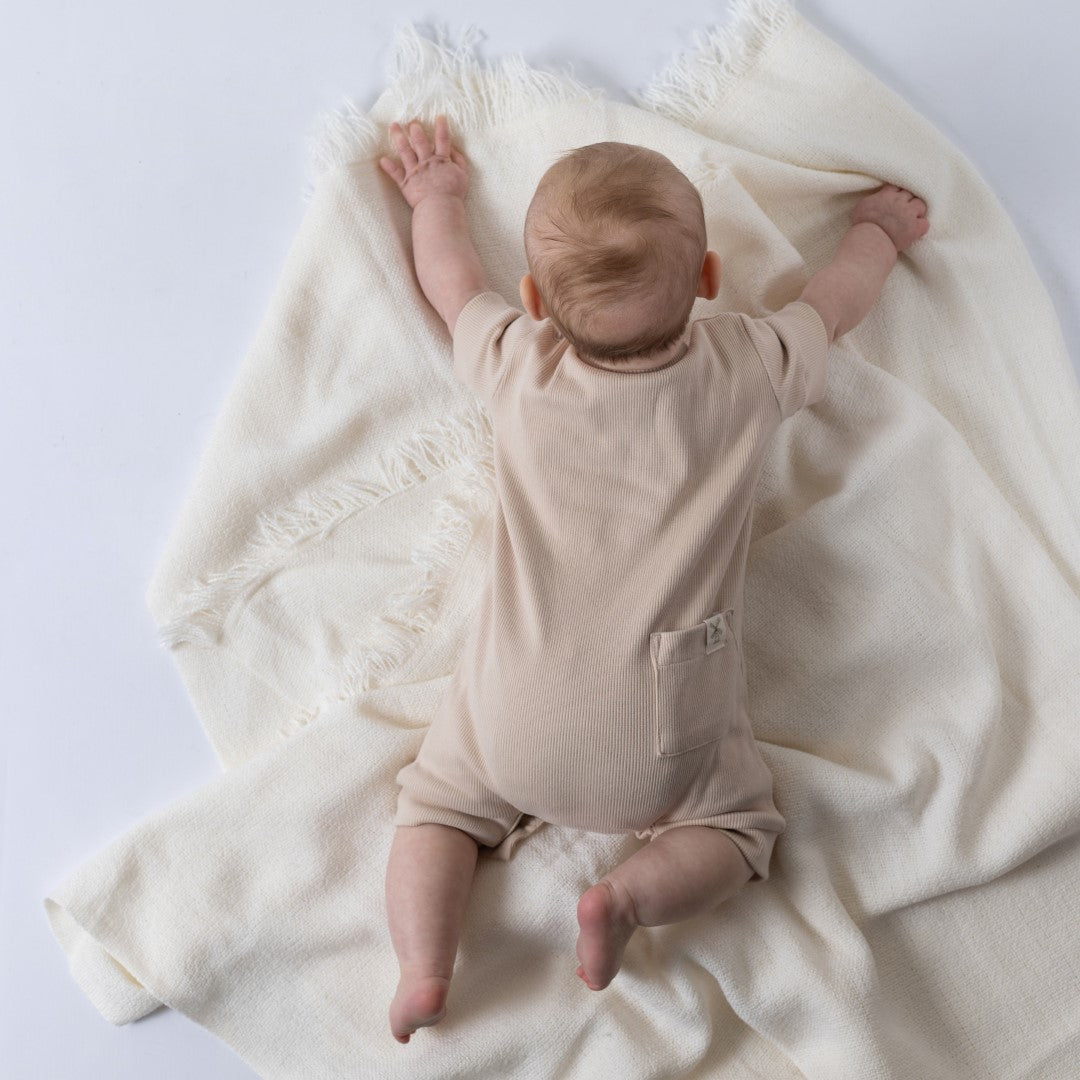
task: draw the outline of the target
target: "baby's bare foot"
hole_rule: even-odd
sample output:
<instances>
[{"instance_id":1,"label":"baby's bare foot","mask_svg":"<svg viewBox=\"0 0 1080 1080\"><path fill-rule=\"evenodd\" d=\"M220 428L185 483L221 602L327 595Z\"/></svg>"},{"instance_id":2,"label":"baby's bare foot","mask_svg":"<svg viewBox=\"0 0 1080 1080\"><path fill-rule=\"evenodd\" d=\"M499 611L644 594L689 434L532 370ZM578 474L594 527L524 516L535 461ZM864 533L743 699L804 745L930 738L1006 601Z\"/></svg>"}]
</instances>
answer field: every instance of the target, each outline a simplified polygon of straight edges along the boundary
<instances>
[{"instance_id":1,"label":"baby's bare foot","mask_svg":"<svg viewBox=\"0 0 1080 1080\"><path fill-rule=\"evenodd\" d=\"M631 897L622 886L604 879L586 891L579 900L577 911L580 932L576 950L580 965L576 972L591 989L598 990L606 988L620 968L625 946L638 926Z\"/></svg>"},{"instance_id":2,"label":"baby's bare foot","mask_svg":"<svg viewBox=\"0 0 1080 1080\"><path fill-rule=\"evenodd\" d=\"M389 1011L391 1030L395 1039L404 1044L409 1042L412 1033L420 1027L433 1025L443 1018L450 979L431 975L410 975L403 973Z\"/></svg>"}]
</instances>

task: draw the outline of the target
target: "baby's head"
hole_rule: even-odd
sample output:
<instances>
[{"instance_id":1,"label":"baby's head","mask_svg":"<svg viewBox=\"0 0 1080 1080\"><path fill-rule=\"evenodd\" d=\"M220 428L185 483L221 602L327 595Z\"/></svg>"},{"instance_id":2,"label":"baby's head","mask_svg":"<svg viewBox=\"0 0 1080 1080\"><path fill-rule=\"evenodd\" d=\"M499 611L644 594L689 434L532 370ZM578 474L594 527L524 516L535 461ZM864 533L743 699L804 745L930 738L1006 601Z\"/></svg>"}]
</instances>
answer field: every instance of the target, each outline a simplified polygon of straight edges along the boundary
<instances>
[{"instance_id":1,"label":"baby's head","mask_svg":"<svg viewBox=\"0 0 1080 1080\"><path fill-rule=\"evenodd\" d=\"M542 176L525 217L524 242L530 274L522 281L522 299L535 318L546 314L581 357L611 362L648 358L668 350L683 334L696 296L716 296L715 282L701 291L707 241L702 201L695 186L667 157L646 147L607 140L564 153ZM711 252L714 277L718 280L719 260Z\"/></svg>"}]
</instances>

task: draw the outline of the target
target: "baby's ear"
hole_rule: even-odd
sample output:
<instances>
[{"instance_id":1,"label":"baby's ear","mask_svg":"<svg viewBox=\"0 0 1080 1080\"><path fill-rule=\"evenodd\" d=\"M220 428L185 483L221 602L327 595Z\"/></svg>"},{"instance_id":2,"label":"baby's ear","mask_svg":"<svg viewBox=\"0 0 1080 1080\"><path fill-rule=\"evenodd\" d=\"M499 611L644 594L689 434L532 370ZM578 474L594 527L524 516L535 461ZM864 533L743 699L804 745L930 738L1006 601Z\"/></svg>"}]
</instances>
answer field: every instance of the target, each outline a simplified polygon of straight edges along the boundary
<instances>
[{"instance_id":1,"label":"baby's ear","mask_svg":"<svg viewBox=\"0 0 1080 1080\"><path fill-rule=\"evenodd\" d=\"M718 255L715 251L707 250L699 279L699 285L697 296L712 300L718 295L720 282L722 277L722 266Z\"/></svg>"},{"instance_id":2,"label":"baby's ear","mask_svg":"<svg viewBox=\"0 0 1080 1080\"><path fill-rule=\"evenodd\" d=\"M526 273L519 284L519 291L524 308L536 322L548 317L542 298L531 275Z\"/></svg>"}]
</instances>

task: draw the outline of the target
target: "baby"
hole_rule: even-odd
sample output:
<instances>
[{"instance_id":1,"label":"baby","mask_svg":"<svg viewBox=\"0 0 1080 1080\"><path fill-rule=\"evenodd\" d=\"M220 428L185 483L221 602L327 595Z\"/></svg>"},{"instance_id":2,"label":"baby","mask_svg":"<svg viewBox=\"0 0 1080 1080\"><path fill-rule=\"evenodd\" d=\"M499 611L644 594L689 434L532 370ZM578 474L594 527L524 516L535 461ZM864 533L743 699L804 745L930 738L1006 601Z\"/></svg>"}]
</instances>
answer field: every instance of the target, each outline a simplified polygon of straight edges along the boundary
<instances>
[{"instance_id":1,"label":"baby","mask_svg":"<svg viewBox=\"0 0 1080 1080\"><path fill-rule=\"evenodd\" d=\"M901 252L928 231L925 203L891 184L860 200L833 259L780 311L759 319L732 312L690 322L694 299L717 297L722 265L707 243L702 201L694 185L666 156L644 147L607 141L568 151L544 173L527 211L524 240L529 270L519 285L525 315L492 290L469 237L464 206L469 168L440 114L431 140L419 121L389 127L399 157L379 160L412 209L413 254L420 286L451 332L454 374L475 392L492 416L497 504L490 572L458 664L414 761L402 769L386 883L388 925L401 972L388 1017L397 1041L442 1019L479 849L503 845L525 817L600 833L633 833L649 842L583 893L578 902L577 975L594 991L612 982L634 930L711 912L749 881L767 878L772 846L785 823L772 801L772 780L751 733L742 647L742 593L754 490L771 436L782 421L824 395L829 345L864 319Z\"/></svg>"}]
</instances>

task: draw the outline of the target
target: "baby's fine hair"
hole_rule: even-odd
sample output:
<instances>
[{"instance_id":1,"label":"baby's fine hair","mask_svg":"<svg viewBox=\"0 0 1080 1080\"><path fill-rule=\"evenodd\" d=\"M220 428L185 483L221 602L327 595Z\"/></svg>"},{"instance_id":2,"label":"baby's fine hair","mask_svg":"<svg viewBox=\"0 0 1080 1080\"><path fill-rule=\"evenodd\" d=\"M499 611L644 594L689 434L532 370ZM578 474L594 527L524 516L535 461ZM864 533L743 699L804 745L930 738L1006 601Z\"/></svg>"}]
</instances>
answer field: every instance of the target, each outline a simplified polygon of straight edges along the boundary
<instances>
[{"instance_id":1,"label":"baby's fine hair","mask_svg":"<svg viewBox=\"0 0 1080 1080\"><path fill-rule=\"evenodd\" d=\"M645 147L608 140L576 148L562 154L542 177L525 217L525 247L529 269L557 329L583 357L614 361L628 357L647 357L669 348L685 329L696 295L707 242L702 200L695 186L667 157ZM628 327L617 341L603 335L594 316L598 309L607 310L606 324Z\"/></svg>"}]
</instances>

